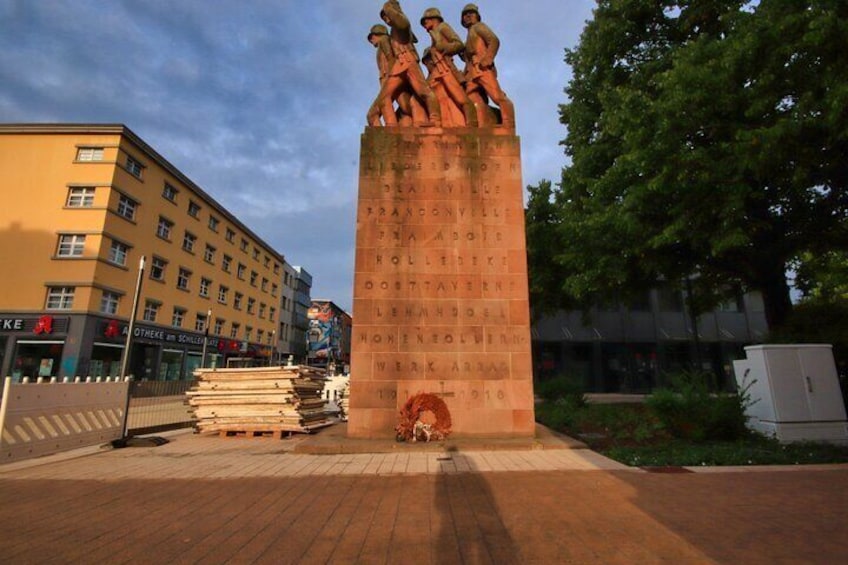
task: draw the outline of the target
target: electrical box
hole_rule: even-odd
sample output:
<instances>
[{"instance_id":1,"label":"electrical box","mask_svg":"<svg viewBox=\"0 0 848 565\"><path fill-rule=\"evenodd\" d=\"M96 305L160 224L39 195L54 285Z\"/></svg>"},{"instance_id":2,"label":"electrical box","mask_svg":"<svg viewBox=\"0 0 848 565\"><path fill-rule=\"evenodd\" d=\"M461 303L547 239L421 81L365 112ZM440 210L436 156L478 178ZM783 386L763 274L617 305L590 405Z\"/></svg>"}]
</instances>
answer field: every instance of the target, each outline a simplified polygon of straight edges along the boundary
<instances>
[{"instance_id":1,"label":"electrical box","mask_svg":"<svg viewBox=\"0 0 848 565\"><path fill-rule=\"evenodd\" d=\"M833 443L848 444L848 424L831 345L825 344L793 344L789 345L759 345L745 347L746 359L734 361L734 372L740 392L746 390L750 398L746 411L749 427L786 443L800 441L821 441Z\"/></svg>"}]
</instances>

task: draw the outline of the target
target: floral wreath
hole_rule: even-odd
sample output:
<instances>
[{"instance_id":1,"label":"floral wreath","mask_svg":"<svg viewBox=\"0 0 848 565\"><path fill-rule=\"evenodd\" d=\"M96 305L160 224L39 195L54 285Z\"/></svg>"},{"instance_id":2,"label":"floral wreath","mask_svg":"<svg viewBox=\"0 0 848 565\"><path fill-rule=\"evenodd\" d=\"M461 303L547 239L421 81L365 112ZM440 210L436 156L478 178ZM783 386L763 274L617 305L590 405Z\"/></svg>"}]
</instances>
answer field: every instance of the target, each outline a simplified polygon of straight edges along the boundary
<instances>
[{"instance_id":1,"label":"floral wreath","mask_svg":"<svg viewBox=\"0 0 848 565\"><path fill-rule=\"evenodd\" d=\"M398 441L436 441L445 439L451 432L452 421L450 413L444 401L434 394L421 392L409 398L400 412L399 422L396 429ZM435 424L427 424L419 420L421 413L430 410L435 416L436 420Z\"/></svg>"}]
</instances>

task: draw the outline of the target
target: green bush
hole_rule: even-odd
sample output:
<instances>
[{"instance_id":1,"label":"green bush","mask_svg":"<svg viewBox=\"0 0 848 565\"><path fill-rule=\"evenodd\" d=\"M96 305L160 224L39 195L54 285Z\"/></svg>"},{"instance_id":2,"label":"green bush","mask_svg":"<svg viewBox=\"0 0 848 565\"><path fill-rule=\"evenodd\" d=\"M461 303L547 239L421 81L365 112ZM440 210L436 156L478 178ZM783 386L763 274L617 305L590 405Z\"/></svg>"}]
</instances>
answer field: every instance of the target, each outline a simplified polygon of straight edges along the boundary
<instances>
[{"instance_id":1,"label":"green bush","mask_svg":"<svg viewBox=\"0 0 848 565\"><path fill-rule=\"evenodd\" d=\"M584 388L582 382L577 378L567 375L561 375L553 378L537 382L535 385L535 392L544 399L552 402L560 400L565 400L570 404L576 407L581 407L585 405L587 401L584 392Z\"/></svg>"},{"instance_id":2,"label":"green bush","mask_svg":"<svg viewBox=\"0 0 848 565\"><path fill-rule=\"evenodd\" d=\"M743 390L740 394L715 394L711 392L713 376L709 373L687 372L670 377L670 387L656 390L645 402L659 420L666 431L674 437L697 442L726 440L731 441L745 437L749 433L746 427L745 404L747 400L747 391Z\"/></svg>"},{"instance_id":3,"label":"green bush","mask_svg":"<svg viewBox=\"0 0 848 565\"><path fill-rule=\"evenodd\" d=\"M558 431L564 431L574 425L576 414L579 408L565 400L561 399L553 402L544 402L536 406L536 420L551 429Z\"/></svg>"}]
</instances>

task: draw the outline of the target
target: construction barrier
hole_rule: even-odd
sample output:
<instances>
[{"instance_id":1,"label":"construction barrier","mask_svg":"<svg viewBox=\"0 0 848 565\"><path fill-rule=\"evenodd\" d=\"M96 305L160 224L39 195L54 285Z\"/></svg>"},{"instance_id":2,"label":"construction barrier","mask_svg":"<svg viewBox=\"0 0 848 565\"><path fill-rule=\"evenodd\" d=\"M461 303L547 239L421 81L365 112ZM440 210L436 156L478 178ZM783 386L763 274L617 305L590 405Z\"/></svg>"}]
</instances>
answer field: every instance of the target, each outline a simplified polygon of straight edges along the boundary
<instances>
[{"instance_id":1,"label":"construction barrier","mask_svg":"<svg viewBox=\"0 0 848 565\"><path fill-rule=\"evenodd\" d=\"M2 402L0 406L0 463L21 460L83 447L104 444L123 436L129 381L91 379L60 382L55 381L32 383L13 383L11 378L7 377L4 382Z\"/></svg>"}]
</instances>

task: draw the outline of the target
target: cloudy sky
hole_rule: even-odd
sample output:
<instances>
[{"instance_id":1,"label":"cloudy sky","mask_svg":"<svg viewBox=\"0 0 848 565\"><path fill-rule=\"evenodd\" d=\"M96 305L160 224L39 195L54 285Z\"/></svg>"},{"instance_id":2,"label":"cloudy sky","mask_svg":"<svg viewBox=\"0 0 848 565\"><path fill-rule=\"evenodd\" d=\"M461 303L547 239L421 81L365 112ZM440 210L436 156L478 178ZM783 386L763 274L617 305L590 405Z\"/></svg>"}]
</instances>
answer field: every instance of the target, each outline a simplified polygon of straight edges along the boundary
<instances>
[{"instance_id":1,"label":"cloudy sky","mask_svg":"<svg viewBox=\"0 0 848 565\"><path fill-rule=\"evenodd\" d=\"M0 0L0 122L124 123L297 266L301 265L314 275L313 298L327 298L351 310L359 147L366 112L378 89L374 50L365 38L371 25L379 22L380 0ZM557 178L565 159L558 142L566 135L556 112L571 72L563 61L564 48L574 46L594 4L594 0L484 0L478 3L483 20L499 35L502 43L497 62L501 85L514 102L522 145L524 185ZM435 5L464 40L465 32L459 22L464 1L402 0L424 46L430 43L418 22L424 10Z\"/></svg>"}]
</instances>

